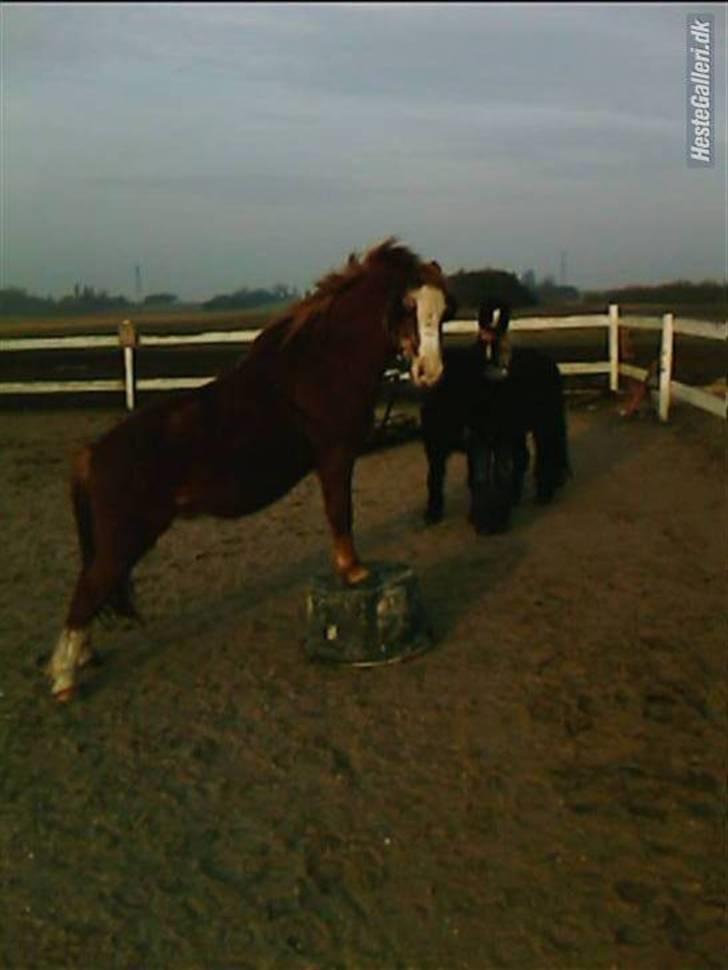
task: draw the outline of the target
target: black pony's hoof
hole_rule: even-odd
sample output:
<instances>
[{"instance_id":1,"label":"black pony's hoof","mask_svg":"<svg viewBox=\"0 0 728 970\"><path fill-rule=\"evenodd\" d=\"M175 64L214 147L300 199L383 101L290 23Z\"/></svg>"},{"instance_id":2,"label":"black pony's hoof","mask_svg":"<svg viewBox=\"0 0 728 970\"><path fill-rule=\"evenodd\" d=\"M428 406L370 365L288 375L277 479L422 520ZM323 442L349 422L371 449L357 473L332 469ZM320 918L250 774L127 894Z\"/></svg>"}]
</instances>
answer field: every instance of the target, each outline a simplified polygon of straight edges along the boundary
<instances>
[{"instance_id":1,"label":"black pony's hoof","mask_svg":"<svg viewBox=\"0 0 728 970\"><path fill-rule=\"evenodd\" d=\"M507 532L510 526L511 519L510 514L503 514L505 515L489 516L483 519L470 516L469 520L475 532L479 536L484 536L495 535Z\"/></svg>"},{"instance_id":2,"label":"black pony's hoof","mask_svg":"<svg viewBox=\"0 0 728 970\"><path fill-rule=\"evenodd\" d=\"M508 531L508 524L492 524L488 525L474 526L474 530L477 536L482 537L502 534Z\"/></svg>"},{"instance_id":3,"label":"black pony's hoof","mask_svg":"<svg viewBox=\"0 0 728 970\"><path fill-rule=\"evenodd\" d=\"M443 517L443 511L441 510L428 508L424 511L423 520L426 525L434 525L442 521Z\"/></svg>"},{"instance_id":4,"label":"black pony's hoof","mask_svg":"<svg viewBox=\"0 0 728 970\"><path fill-rule=\"evenodd\" d=\"M476 533L480 536L489 536L507 533L509 526L509 522L498 522L496 523L489 523L485 525L477 526L475 528Z\"/></svg>"}]
</instances>

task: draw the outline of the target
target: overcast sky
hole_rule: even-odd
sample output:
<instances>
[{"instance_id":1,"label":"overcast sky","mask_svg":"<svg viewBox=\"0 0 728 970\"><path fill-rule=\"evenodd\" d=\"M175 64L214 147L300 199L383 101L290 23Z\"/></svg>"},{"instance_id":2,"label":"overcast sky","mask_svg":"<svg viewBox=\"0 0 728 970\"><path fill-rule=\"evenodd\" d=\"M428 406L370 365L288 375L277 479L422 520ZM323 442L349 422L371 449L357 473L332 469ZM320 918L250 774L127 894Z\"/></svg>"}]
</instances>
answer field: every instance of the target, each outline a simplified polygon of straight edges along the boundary
<instances>
[{"instance_id":1,"label":"overcast sky","mask_svg":"<svg viewBox=\"0 0 728 970\"><path fill-rule=\"evenodd\" d=\"M724 277L726 258L725 14L718 4L281 4L2 4L2 284L59 296L78 282L135 297L134 266L141 265L144 293L169 291L194 300L238 288L282 282L304 288L349 255L392 233L449 270L490 266L559 277L561 250L567 253L567 282L582 287ZM686 17L689 12L714 12L716 20L715 86L718 150L713 171L686 165Z\"/></svg>"}]
</instances>

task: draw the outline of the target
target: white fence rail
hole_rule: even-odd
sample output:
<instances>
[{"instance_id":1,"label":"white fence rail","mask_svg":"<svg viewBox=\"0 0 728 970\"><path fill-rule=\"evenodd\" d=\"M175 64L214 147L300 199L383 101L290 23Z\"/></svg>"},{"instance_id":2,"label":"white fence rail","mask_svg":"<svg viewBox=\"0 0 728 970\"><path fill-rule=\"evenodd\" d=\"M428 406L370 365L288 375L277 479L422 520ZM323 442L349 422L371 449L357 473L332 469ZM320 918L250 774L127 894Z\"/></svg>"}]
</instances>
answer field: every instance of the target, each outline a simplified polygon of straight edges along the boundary
<instances>
[{"instance_id":1,"label":"white fence rail","mask_svg":"<svg viewBox=\"0 0 728 970\"><path fill-rule=\"evenodd\" d=\"M661 332L658 405L660 420L667 421L671 399L683 401L725 419L727 415L726 395L719 397L700 388L673 380L674 339L677 334L727 343L728 328L727 324L675 318L673 314L665 314L661 319L631 316L620 318L618 306L611 305L608 313L560 317L531 317L512 320L510 327L511 332L567 330L601 328L606 331L608 355L602 360L583 362L559 362L559 368L564 375L608 375L610 390L618 391L620 375L646 381L649 372L619 359L619 327ZM43 338L0 338L0 352L113 348L122 349L123 373L118 379L100 380L84 380L0 382L0 395L47 394L77 392L124 392L127 409L134 409L137 391L193 388L206 383L214 377L136 378L135 356L139 348L233 343L239 345L250 343L258 336L260 330L214 331L185 335L145 335L136 333L130 321L124 321L117 336L74 336ZM477 332L477 320L455 320L444 325L445 334L473 334Z\"/></svg>"}]
</instances>

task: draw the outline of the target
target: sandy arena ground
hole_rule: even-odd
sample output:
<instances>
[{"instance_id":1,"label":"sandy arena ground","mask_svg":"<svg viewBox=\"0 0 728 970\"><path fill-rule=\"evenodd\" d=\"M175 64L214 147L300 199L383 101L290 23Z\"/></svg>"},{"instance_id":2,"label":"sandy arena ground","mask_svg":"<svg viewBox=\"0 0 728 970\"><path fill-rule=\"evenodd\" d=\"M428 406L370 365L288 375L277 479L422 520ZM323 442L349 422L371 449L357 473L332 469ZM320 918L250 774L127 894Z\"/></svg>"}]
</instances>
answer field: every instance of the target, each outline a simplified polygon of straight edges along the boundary
<instances>
[{"instance_id":1,"label":"sandy arena ground","mask_svg":"<svg viewBox=\"0 0 728 970\"><path fill-rule=\"evenodd\" d=\"M0 413L0 510L3 542L0 593L0 966L10 968L136 968L292 970L480 970L484 968L606 970L722 970L726 964L724 811L726 806L725 423L681 407L666 428L650 417L622 421L612 400L570 411L574 478L551 508L521 507L507 535L478 539L465 521L464 461L452 460L447 519L433 529L420 525L426 464L418 441L368 455L358 463L355 495L358 542L365 559L404 561L415 566L438 639L436 649L408 663L372 669L334 668L306 661L302 646L305 588L311 575L328 565L328 538L316 481L311 477L280 503L247 520L179 522L137 569L137 593L146 624L139 629L97 629L96 642L107 662L86 679L80 699L64 707L53 702L35 661L57 637L78 562L67 489L67 459L74 448L118 420L118 410Z\"/></svg>"}]
</instances>

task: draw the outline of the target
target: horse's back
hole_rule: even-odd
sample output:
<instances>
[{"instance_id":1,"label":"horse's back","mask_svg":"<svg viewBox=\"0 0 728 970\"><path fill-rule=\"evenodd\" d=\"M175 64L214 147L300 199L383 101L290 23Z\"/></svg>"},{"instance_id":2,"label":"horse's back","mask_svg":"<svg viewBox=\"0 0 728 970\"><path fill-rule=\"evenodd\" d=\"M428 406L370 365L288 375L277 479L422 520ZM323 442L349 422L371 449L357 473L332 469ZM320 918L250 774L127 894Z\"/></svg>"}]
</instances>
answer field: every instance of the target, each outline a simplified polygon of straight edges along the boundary
<instances>
[{"instance_id":1,"label":"horse's back","mask_svg":"<svg viewBox=\"0 0 728 970\"><path fill-rule=\"evenodd\" d=\"M558 475L570 469L568 450L568 435L563 377L557 364L549 354L537 348L524 348L513 349L511 364L511 380L514 386L520 423L525 431L532 431L539 439L541 450L549 455L549 460Z\"/></svg>"},{"instance_id":2,"label":"horse's back","mask_svg":"<svg viewBox=\"0 0 728 970\"><path fill-rule=\"evenodd\" d=\"M294 486L313 466L310 446L290 415L264 368L244 361L204 386L155 402L130 415L95 441L90 448L91 472L97 491L138 512L144 505L157 506L168 514L237 516L252 512L279 498Z\"/></svg>"},{"instance_id":3,"label":"horse's back","mask_svg":"<svg viewBox=\"0 0 728 970\"><path fill-rule=\"evenodd\" d=\"M513 379L520 382L545 382L554 387L562 387L562 378L557 364L549 354L536 348L528 347L516 347L511 350L510 374Z\"/></svg>"}]
</instances>

